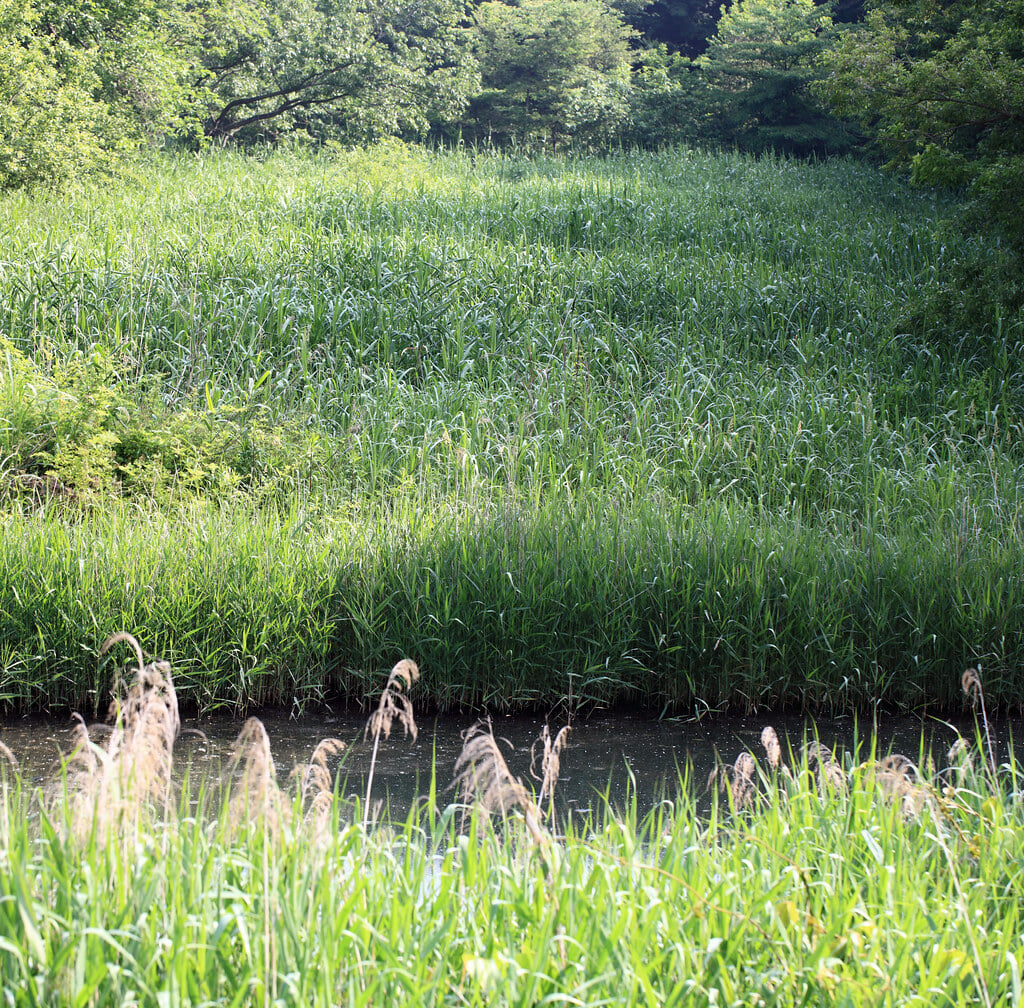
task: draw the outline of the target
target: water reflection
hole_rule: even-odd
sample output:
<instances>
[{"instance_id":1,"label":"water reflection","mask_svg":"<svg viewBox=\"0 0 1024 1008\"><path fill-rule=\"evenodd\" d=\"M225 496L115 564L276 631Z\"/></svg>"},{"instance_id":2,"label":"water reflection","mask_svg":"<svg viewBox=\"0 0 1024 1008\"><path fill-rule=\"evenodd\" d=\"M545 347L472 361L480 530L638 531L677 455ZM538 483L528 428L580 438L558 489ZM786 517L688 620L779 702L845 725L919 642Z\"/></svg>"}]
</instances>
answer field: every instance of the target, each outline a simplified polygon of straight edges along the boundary
<instances>
[{"instance_id":1,"label":"water reflection","mask_svg":"<svg viewBox=\"0 0 1024 1008\"><path fill-rule=\"evenodd\" d=\"M798 752L805 739L817 737L823 744L859 759L867 755L873 736L879 753L904 752L916 761L923 745L941 766L959 731L973 741L976 726L971 718L948 721L910 716L880 720L876 725L849 717L814 721L800 717L718 717L689 720L652 720L638 714L601 715L575 725L562 758L562 774L556 794L564 808L580 815L602 809L604 794L619 810L635 798L641 813L661 799L676 797L680 772L687 770L695 788L700 791L718 757L730 764L743 749L762 759L761 732L766 723L774 725L784 748ZM473 719L447 717L421 718L419 738L413 743L398 731L381 744L375 773L374 796L386 800L393 815L403 816L417 796L428 793L434 766L440 803L456 799L448 788L464 732ZM362 795L372 746L362 739L364 716L329 714L292 719L282 712L264 711L262 715L282 784L295 764L307 761L319 739L334 735L347 744L338 769L345 795ZM27 781L41 784L57 767L58 752L69 745L71 723L29 718L0 725L0 740L16 754ZM175 752L178 767L218 777L242 723L235 718L186 719ZM545 721L536 717L494 717L493 727L511 771L537 790L539 783L530 778L530 748ZM993 741L998 762L1008 759L1012 744L1020 761L1024 719L995 721Z\"/></svg>"}]
</instances>

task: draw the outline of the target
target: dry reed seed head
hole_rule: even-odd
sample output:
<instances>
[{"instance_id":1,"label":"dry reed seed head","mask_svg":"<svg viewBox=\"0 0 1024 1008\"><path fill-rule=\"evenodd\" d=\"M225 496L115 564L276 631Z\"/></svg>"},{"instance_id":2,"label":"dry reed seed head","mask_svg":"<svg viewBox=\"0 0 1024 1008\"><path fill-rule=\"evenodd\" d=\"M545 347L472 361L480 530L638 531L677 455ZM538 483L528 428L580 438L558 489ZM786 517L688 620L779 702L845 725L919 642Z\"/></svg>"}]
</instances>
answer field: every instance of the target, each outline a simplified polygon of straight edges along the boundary
<instances>
[{"instance_id":1,"label":"dry reed seed head","mask_svg":"<svg viewBox=\"0 0 1024 1008\"><path fill-rule=\"evenodd\" d=\"M845 790L847 783L847 778L845 773L839 763L834 760L830 762L820 764L820 769L819 778L824 786L837 790Z\"/></svg>"},{"instance_id":2,"label":"dry reed seed head","mask_svg":"<svg viewBox=\"0 0 1024 1008\"><path fill-rule=\"evenodd\" d=\"M251 778L276 779L276 769L273 759L268 736L262 723L257 717L250 717L244 723L231 748L231 767L241 767L245 776Z\"/></svg>"},{"instance_id":3,"label":"dry reed seed head","mask_svg":"<svg viewBox=\"0 0 1024 1008\"><path fill-rule=\"evenodd\" d=\"M772 726L767 726L762 730L761 737L761 743L765 750L769 764L772 769L779 769L782 759L782 749L777 734Z\"/></svg>"},{"instance_id":4,"label":"dry reed seed head","mask_svg":"<svg viewBox=\"0 0 1024 1008\"><path fill-rule=\"evenodd\" d=\"M114 769L123 779L122 786L134 792L134 797L139 801L157 800L166 802L170 795L174 743L180 730L180 713L169 662L157 661L146 664L138 640L131 634L123 631L109 637L100 648L100 656L105 655L116 643L125 642L133 649L138 663L132 683L122 695L124 681L120 672L115 678L109 713L113 725L106 747L107 754L116 761Z\"/></svg>"},{"instance_id":5,"label":"dry reed seed head","mask_svg":"<svg viewBox=\"0 0 1024 1008\"><path fill-rule=\"evenodd\" d=\"M125 642L129 644L135 652L138 662L138 669L140 677L145 663L141 647L137 639L131 634L125 631L120 631L107 638L102 645L99 652L99 656L103 657L116 643Z\"/></svg>"},{"instance_id":6,"label":"dry reed seed head","mask_svg":"<svg viewBox=\"0 0 1024 1008\"><path fill-rule=\"evenodd\" d=\"M2 742L0 742L0 756L7 760L13 768L18 769L18 762L10 749Z\"/></svg>"},{"instance_id":7,"label":"dry reed seed head","mask_svg":"<svg viewBox=\"0 0 1024 1008\"><path fill-rule=\"evenodd\" d=\"M877 764L880 771L911 779L916 776L916 770L913 761L903 754L893 753L882 758Z\"/></svg>"},{"instance_id":8,"label":"dry reed seed head","mask_svg":"<svg viewBox=\"0 0 1024 1008\"><path fill-rule=\"evenodd\" d=\"M99 828L101 841L106 839L106 829L111 823L124 820L133 810L138 811L138 803L126 804L121 786L121 774L117 772L117 759L111 752L92 741L87 726L79 714L75 713L73 717L72 739L73 745L70 755L63 764L62 773L51 781L46 794L47 801L53 808L61 807L67 811L67 823L71 839L76 843L83 842L89 837L95 826ZM111 731L108 745L117 745L117 731Z\"/></svg>"},{"instance_id":9,"label":"dry reed seed head","mask_svg":"<svg viewBox=\"0 0 1024 1008\"><path fill-rule=\"evenodd\" d=\"M880 787L887 796L900 801L904 815L910 817L918 814L923 807L928 795L928 790L916 781L916 768L909 758L901 754L891 754L876 763L873 772Z\"/></svg>"},{"instance_id":10,"label":"dry reed seed head","mask_svg":"<svg viewBox=\"0 0 1024 1008\"><path fill-rule=\"evenodd\" d=\"M730 796L734 807L738 811L745 809L751 805L756 795L754 777L757 767L756 759L749 752L742 752L737 757L733 765L729 766L719 763L710 772L706 784L709 790L717 786L722 794Z\"/></svg>"},{"instance_id":11,"label":"dry reed seed head","mask_svg":"<svg viewBox=\"0 0 1024 1008\"><path fill-rule=\"evenodd\" d=\"M757 762L754 756L748 752L741 752L737 757L731 769L731 794L734 807L738 812L752 806L756 793L754 778L757 768Z\"/></svg>"},{"instance_id":12,"label":"dry reed seed head","mask_svg":"<svg viewBox=\"0 0 1024 1008\"><path fill-rule=\"evenodd\" d=\"M305 820L315 842L322 843L330 838L332 830L334 802L332 793L321 791L314 797L307 810Z\"/></svg>"},{"instance_id":13,"label":"dry reed seed head","mask_svg":"<svg viewBox=\"0 0 1024 1008\"><path fill-rule=\"evenodd\" d=\"M417 664L410 659L403 659L394 666L389 676L377 707L368 720L364 730L364 738L382 736L388 740L394 721L398 720L406 734L415 742L418 735L418 730L414 718L414 711L411 701L405 694L420 677L420 673Z\"/></svg>"},{"instance_id":14,"label":"dry reed seed head","mask_svg":"<svg viewBox=\"0 0 1024 1008\"><path fill-rule=\"evenodd\" d=\"M229 774L232 780L229 804L236 826L253 822L261 822L273 831L289 818L290 808L277 784L275 767L268 737L264 726L258 718L250 717L244 724L232 747Z\"/></svg>"},{"instance_id":15,"label":"dry reed seed head","mask_svg":"<svg viewBox=\"0 0 1024 1008\"><path fill-rule=\"evenodd\" d=\"M170 794L174 744L180 729L180 715L169 663L154 662L140 668L138 677L129 690L123 702L119 703L119 717L116 724L120 729L118 753L123 769L132 776L139 798L166 800Z\"/></svg>"},{"instance_id":16,"label":"dry reed seed head","mask_svg":"<svg viewBox=\"0 0 1024 1008\"><path fill-rule=\"evenodd\" d=\"M708 775L706 783L706 790L714 790L717 784L724 793L727 787L727 782L725 779L725 769L720 763L716 763L711 770Z\"/></svg>"},{"instance_id":17,"label":"dry reed seed head","mask_svg":"<svg viewBox=\"0 0 1024 1008\"><path fill-rule=\"evenodd\" d=\"M412 686L420 677L420 672L417 664L410 659L402 659L393 668L389 677L389 686L393 680L396 682L400 679L404 682L406 690L410 690Z\"/></svg>"},{"instance_id":18,"label":"dry reed seed head","mask_svg":"<svg viewBox=\"0 0 1024 1008\"><path fill-rule=\"evenodd\" d=\"M755 788L753 782L750 778L739 776L735 776L732 782L731 791L732 799L734 808L738 811L744 810L752 805L756 794Z\"/></svg>"},{"instance_id":19,"label":"dry reed seed head","mask_svg":"<svg viewBox=\"0 0 1024 1008\"><path fill-rule=\"evenodd\" d=\"M334 780L327 763L328 758L343 753L346 744L337 738L325 738L318 743L308 764L295 768L300 777L302 801L306 806L305 821L315 843L322 843L328 841L332 833L334 802Z\"/></svg>"},{"instance_id":20,"label":"dry reed seed head","mask_svg":"<svg viewBox=\"0 0 1024 1008\"><path fill-rule=\"evenodd\" d=\"M332 802L334 785L333 776L326 761L331 757L343 753L346 747L344 741L332 737L323 739L316 746L308 764L298 766L293 773L298 776L301 782L302 800L315 802L325 795Z\"/></svg>"},{"instance_id":21,"label":"dry reed seed head","mask_svg":"<svg viewBox=\"0 0 1024 1008\"><path fill-rule=\"evenodd\" d=\"M973 752L964 738L960 737L951 746L947 754L947 760L959 772L961 776L974 770Z\"/></svg>"},{"instance_id":22,"label":"dry reed seed head","mask_svg":"<svg viewBox=\"0 0 1024 1008\"><path fill-rule=\"evenodd\" d=\"M734 778L738 778L752 783L757 766L756 760L753 755L748 752L742 752L738 756L733 766Z\"/></svg>"},{"instance_id":23,"label":"dry reed seed head","mask_svg":"<svg viewBox=\"0 0 1024 1008\"><path fill-rule=\"evenodd\" d=\"M465 733L463 748L455 763L453 784L459 791L463 801L467 804L475 799L479 806L489 813L497 812L503 816L510 810L517 809L522 813L532 839L539 844L546 845L551 839L540 823L540 812L531 795L519 779L513 776L501 752L489 721L478 721Z\"/></svg>"},{"instance_id":24,"label":"dry reed seed head","mask_svg":"<svg viewBox=\"0 0 1024 1008\"><path fill-rule=\"evenodd\" d=\"M833 751L819 742L815 741L805 745L803 751L808 767L817 767L818 779L821 786L837 790L844 790L848 784L846 774L835 758Z\"/></svg>"},{"instance_id":25,"label":"dry reed seed head","mask_svg":"<svg viewBox=\"0 0 1024 1008\"><path fill-rule=\"evenodd\" d=\"M531 747L530 775L541 781L539 802L543 803L544 799L551 796L560 776L560 759L562 751L567 743L568 734L572 730L570 725L564 726L552 740L549 727L546 723L542 728L540 736ZM538 742L542 748L540 777L536 772L536 761Z\"/></svg>"},{"instance_id":26,"label":"dry reed seed head","mask_svg":"<svg viewBox=\"0 0 1024 1008\"><path fill-rule=\"evenodd\" d=\"M969 667L964 672L961 680L962 690L965 695L971 700L972 704L976 704L982 695L982 686L980 676L979 669L975 667Z\"/></svg>"},{"instance_id":27,"label":"dry reed seed head","mask_svg":"<svg viewBox=\"0 0 1024 1008\"><path fill-rule=\"evenodd\" d=\"M834 758L833 752L818 741L813 741L804 745L803 750L804 757L809 765L833 762Z\"/></svg>"}]
</instances>

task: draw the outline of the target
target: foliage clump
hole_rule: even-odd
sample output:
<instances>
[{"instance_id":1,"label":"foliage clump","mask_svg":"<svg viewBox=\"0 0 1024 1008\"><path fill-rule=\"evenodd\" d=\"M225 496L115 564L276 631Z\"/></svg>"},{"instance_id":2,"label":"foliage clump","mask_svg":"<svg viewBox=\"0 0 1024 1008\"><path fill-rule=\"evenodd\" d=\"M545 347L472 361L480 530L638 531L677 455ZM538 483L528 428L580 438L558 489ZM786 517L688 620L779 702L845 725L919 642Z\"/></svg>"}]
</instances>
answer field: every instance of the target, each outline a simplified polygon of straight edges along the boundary
<instances>
[{"instance_id":1,"label":"foliage clump","mask_svg":"<svg viewBox=\"0 0 1024 1008\"><path fill-rule=\"evenodd\" d=\"M163 401L156 389L143 396L117 382L109 354L100 348L61 358L43 353L34 361L5 337L0 337L0 450L0 494L34 502L50 497L81 502L114 496L164 502L199 495L214 499L243 494L270 500L310 480L331 451L328 439L294 421L275 420L265 406L215 401L208 395L194 403L174 408Z\"/></svg>"}]
</instances>

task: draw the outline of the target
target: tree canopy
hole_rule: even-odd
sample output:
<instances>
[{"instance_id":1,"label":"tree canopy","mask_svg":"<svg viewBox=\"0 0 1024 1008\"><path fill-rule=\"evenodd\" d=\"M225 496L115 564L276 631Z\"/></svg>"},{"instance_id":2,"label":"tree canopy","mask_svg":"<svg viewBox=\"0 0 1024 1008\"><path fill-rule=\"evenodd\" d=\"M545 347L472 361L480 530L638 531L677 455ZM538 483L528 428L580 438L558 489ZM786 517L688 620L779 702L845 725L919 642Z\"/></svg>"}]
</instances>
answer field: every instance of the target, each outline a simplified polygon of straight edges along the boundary
<instances>
[{"instance_id":1,"label":"tree canopy","mask_svg":"<svg viewBox=\"0 0 1024 1008\"><path fill-rule=\"evenodd\" d=\"M831 18L812 0L738 0L722 17L707 50L697 63L707 87L701 102L708 136L754 151L777 150L800 154L832 154L850 147L849 134L811 90L811 84L820 77L819 60L833 38Z\"/></svg>"},{"instance_id":2,"label":"tree canopy","mask_svg":"<svg viewBox=\"0 0 1024 1008\"><path fill-rule=\"evenodd\" d=\"M515 6L496 0L481 3L476 15L477 51L481 72L481 92L471 104L469 122L478 137L526 142L535 137L549 137L557 145L558 137L570 135L586 140L610 134L627 115L630 85L630 40L633 34L616 11L600 0L524 0Z\"/></svg>"},{"instance_id":3,"label":"tree canopy","mask_svg":"<svg viewBox=\"0 0 1024 1008\"><path fill-rule=\"evenodd\" d=\"M979 3L971 0L873 0L865 24L848 31L828 57L829 73L824 90L840 113L857 119L888 153L894 164L908 164L915 179L923 183L960 186L969 192L974 208L1018 246L1024 249L1024 223L1018 210L1019 196L1024 189L1024 0Z\"/></svg>"},{"instance_id":4,"label":"tree canopy","mask_svg":"<svg viewBox=\"0 0 1024 1008\"><path fill-rule=\"evenodd\" d=\"M822 155L848 149L854 136L841 120L853 121L921 182L962 187L976 213L1024 248L1024 223L1015 205L1024 183L1024 0L866 0L830 0L233 0L0 0L0 188L53 183L82 170L110 163L123 152L141 144L272 141L289 134L353 142L382 135L466 137L481 142L566 144L710 142L752 150Z\"/></svg>"},{"instance_id":5,"label":"tree canopy","mask_svg":"<svg viewBox=\"0 0 1024 1008\"><path fill-rule=\"evenodd\" d=\"M457 0L311 0L251 0L246 19L234 23L229 32L214 24L201 56L197 84L201 91L204 132L214 138L273 137L296 127L315 135L333 134L353 140L405 130L423 133L433 115L456 115L477 83L476 64L469 50L470 37L463 23L467 11Z\"/></svg>"}]
</instances>

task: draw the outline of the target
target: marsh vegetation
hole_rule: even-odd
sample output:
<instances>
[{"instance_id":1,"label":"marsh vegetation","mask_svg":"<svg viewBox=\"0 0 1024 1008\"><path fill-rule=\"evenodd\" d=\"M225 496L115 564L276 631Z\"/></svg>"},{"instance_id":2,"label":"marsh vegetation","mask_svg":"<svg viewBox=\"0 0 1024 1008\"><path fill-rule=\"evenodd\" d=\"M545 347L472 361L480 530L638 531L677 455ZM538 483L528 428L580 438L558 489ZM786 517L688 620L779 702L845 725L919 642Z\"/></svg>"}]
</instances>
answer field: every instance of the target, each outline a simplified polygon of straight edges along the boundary
<instances>
[{"instance_id":1,"label":"marsh vegetation","mask_svg":"<svg viewBox=\"0 0 1024 1008\"><path fill-rule=\"evenodd\" d=\"M444 709L545 707L568 695L585 709L634 702L657 711L794 707L812 710L963 704L953 671L981 662L994 708L1019 708L1024 624L1021 517L1022 322L1007 315L995 334L925 325L930 297L969 239L945 228L946 198L841 160L818 165L680 150L564 160L486 152L436 153L392 143L367 150L161 158L127 167L117 185L85 183L47 201L6 194L0 272L0 465L4 534L0 542L0 700L8 711L100 710L112 684L96 660L97 642L128 625L157 653L174 655L182 702L205 710L279 704L306 710L330 695L367 703L398 656L411 653L426 671L421 703Z\"/></svg>"},{"instance_id":2,"label":"marsh vegetation","mask_svg":"<svg viewBox=\"0 0 1024 1008\"><path fill-rule=\"evenodd\" d=\"M120 687L105 730L81 727L76 751L45 793L21 786L12 752L0 751L0 987L6 1004L372 1004L535 1005L548 999L583 1005L627 1004L1020 1004L1024 813L1019 766L988 762L982 720L975 739L961 739L942 768L894 754L857 758L813 744L794 757L766 727L760 756L748 751L720 771L721 793L708 814L697 815L692 789L646 813L608 806L585 823L556 828L544 811L543 791L557 786L559 738L540 739L542 789L536 794L509 767L486 725L473 729L455 771L461 797L448 804L438 782L404 820L367 823L359 804L340 800L333 774L345 740L324 740L284 783L257 718L245 722L224 779L175 787L171 774L178 723L172 669L140 658ZM380 739L386 723L376 714L366 727Z\"/></svg>"}]
</instances>

